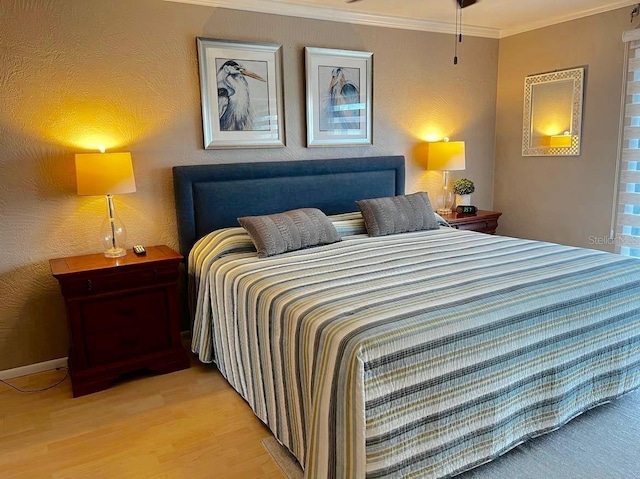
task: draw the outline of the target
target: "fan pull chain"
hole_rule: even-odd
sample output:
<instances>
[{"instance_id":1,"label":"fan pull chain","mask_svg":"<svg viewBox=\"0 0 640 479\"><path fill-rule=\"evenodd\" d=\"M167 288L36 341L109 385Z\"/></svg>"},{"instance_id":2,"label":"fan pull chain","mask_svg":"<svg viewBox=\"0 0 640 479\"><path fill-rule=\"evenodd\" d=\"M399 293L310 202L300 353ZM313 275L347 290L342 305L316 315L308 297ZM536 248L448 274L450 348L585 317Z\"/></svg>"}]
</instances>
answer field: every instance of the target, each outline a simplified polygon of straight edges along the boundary
<instances>
[{"instance_id":1,"label":"fan pull chain","mask_svg":"<svg viewBox=\"0 0 640 479\"><path fill-rule=\"evenodd\" d=\"M462 9L459 4L457 4L456 15L455 29L454 44L454 55L453 64L456 65L458 64L458 55L457 57L458 43L462 43Z\"/></svg>"},{"instance_id":2,"label":"fan pull chain","mask_svg":"<svg viewBox=\"0 0 640 479\"><path fill-rule=\"evenodd\" d=\"M458 32L458 13L456 9L455 25L454 46L454 54L453 65L457 65L458 61L457 54L457 46L458 40L457 42Z\"/></svg>"}]
</instances>

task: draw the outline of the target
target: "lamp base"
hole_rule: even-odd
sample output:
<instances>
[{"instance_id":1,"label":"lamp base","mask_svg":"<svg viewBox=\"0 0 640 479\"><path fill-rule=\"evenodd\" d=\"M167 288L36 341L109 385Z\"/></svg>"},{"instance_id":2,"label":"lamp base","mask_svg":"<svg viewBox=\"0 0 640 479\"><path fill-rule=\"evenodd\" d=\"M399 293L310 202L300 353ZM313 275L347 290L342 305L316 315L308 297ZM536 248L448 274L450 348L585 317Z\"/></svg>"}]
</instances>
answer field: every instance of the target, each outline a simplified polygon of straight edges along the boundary
<instances>
[{"instance_id":1,"label":"lamp base","mask_svg":"<svg viewBox=\"0 0 640 479\"><path fill-rule=\"evenodd\" d=\"M111 247L104 252L104 256L108 258L116 258L121 257L126 255L127 253L126 249L118 247Z\"/></svg>"},{"instance_id":2,"label":"lamp base","mask_svg":"<svg viewBox=\"0 0 640 479\"><path fill-rule=\"evenodd\" d=\"M116 214L114 208L112 195L106 195L107 207L107 216L102 225L101 232L104 249L104 255L108 258L117 258L125 256L128 252L121 246L126 244L126 229Z\"/></svg>"},{"instance_id":3,"label":"lamp base","mask_svg":"<svg viewBox=\"0 0 640 479\"><path fill-rule=\"evenodd\" d=\"M436 211L437 214L443 216L447 216L452 214L452 210L451 209L439 208Z\"/></svg>"}]
</instances>

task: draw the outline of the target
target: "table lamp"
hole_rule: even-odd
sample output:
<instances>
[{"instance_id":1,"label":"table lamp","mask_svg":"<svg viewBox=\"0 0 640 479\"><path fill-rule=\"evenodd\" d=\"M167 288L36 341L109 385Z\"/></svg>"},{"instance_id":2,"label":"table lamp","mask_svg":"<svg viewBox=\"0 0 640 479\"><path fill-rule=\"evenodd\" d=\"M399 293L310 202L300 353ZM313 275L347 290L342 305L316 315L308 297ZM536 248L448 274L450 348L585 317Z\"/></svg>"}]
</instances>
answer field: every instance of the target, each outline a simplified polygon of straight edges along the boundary
<instances>
[{"instance_id":1,"label":"table lamp","mask_svg":"<svg viewBox=\"0 0 640 479\"><path fill-rule=\"evenodd\" d=\"M429 143L428 154L428 169L433 170L439 170L443 171L443 186L441 191L438 196L437 203L438 206L437 213L443 215L447 215L451 214L454 200L454 194L449 188L449 171L460 170L465 170L465 141L450 141L446 138L442 141Z\"/></svg>"},{"instance_id":2,"label":"table lamp","mask_svg":"<svg viewBox=\"0 0 640 479\"><path fill-rule=\"evenodd\" d=\"M131 158L131 153L91 153L75 155L77 187L77 195L106 195L107 217L101 229L102 240L105 248L104 256L111 258L116 258L126 255L125 243L126 239L126 229L115 213L113 198L114 194L132 193L136 191L135 181Z\"/></svg>"}]
</instances>

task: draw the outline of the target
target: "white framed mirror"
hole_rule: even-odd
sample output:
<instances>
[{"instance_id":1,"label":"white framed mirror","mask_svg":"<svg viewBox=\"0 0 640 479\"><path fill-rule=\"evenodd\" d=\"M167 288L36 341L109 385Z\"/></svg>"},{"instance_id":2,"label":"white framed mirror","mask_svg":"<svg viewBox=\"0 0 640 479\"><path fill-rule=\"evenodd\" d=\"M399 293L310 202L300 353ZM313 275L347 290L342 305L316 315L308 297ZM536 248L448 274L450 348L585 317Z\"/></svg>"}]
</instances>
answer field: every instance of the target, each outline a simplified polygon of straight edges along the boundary
<instances>
[{"instance_id":1,"label":"white framed mirror","mask_svg":"<svg viewBox=\"0 0 640 479\"><path fill-rule=\"evenodd\" d=\"M580 152L584 74L583 67L527 76L525 79L522 152L522 156L578 156Z\"/></svg>"}]
</instances>

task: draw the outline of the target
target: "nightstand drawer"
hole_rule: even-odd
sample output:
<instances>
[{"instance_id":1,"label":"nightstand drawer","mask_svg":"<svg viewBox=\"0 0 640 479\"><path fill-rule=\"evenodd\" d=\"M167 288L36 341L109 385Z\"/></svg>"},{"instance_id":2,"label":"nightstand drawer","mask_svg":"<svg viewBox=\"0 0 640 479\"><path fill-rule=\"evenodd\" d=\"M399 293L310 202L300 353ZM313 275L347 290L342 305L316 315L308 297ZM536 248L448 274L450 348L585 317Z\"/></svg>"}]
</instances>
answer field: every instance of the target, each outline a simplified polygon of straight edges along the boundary
<instances>
[{"instance_id":1,"label":"nightstand drawer","mask_svg":"<svg viewBox=\"0 0 640 479\"><path fill-rule=\"evenodd\" d=\"M135 325L150 324L166 322L167 308L166 294L161 290L153 290L147 292L125 295L112 298L88 301L82 302L81 311L85 335L97 335L108 331L125 329Z\"/></svg>"},{"instance_id":2,"label":"nightstand drawer","mask_svg":"<svg viewBox=\"0 0 640 479\"><path fill-rule=\"evenodd\" d=\"M167 314L168 307L164 291L159 290L143 293L133 294L112 298L85 302L81 307L83 321L85 344L89 365L95 365L107 363L166 349L171 345L170 329Z\"/></svg>"},{"instance_id":3,"label":"nightstand drawer","mask_svg":"<svg viewBox=\"0 0 640 479\"><path fill-rule=\"evenodd\" d=\"M462 230L471 230L481 232L495 232L498 225L497 220L493 219L487 219L480 221L470 223L454 225L455 228Z\"/></svg>"},{"instance_id":4,"label":"nightstand drawer","mask_svg":"<svg viewBox=\"0 0 640 479\"><path fill-rule=\"evenodd\" d=\"M480 210L475 214L471 215L459 214L450 215L445 218L451 226L457 229L475 231L490 234L495 234L498 224L498 220L502 213L498 212Z\"/></svg>"},{"instance_id":5,"label":"nightstand drawer","mask_svg":"<svg viewBox=\"0 0 640 479\"><path fill-rule=\"evenodd\" d=\"M90 367L141 356L145 354L166 350L171 347L170 333L167 321L161 323L142 325L134 325L122 330L107 331L100 335L86 335L85 340L88 362Z\"/></svg>"},{"instance_id":6,"label":"nightstand drawer","mask_svg":"<svg viewBox=\"0 0 640 479\"><path fill-rule=\"evenodd\" d=\"M178 271L175 265L165 265L143 270L128 272L119 272L110 274L98 273L81 278L67 281L62 284L63 293L67 296L105 293L111 291L117 291L130 288L139 287L175 280L178 275Z\"/></svg>"}]
</instances>

